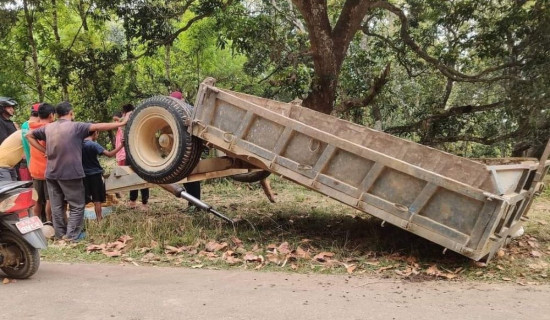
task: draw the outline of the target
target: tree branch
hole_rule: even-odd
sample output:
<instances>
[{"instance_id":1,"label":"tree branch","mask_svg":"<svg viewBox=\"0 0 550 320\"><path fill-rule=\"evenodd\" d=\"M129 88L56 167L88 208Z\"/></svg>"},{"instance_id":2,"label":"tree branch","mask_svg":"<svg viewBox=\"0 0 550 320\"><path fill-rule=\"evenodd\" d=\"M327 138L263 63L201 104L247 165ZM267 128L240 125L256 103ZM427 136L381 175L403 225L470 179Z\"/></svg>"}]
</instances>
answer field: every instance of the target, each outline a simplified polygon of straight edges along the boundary
<instances>
[{"instance_id":1,"label":"tree branch","mask_svg":"<svg viewBox=\"0 0 550 320\"><path fill-rule=\"evenodd\" d=\"M399 63L405 70L410 78L414 78L424 74L427 70L422 70L415 74L403 59L402 56L406 55L402 49L398 47L389 39L379 34L375 33L369 31L365 23L361 29L361 30L366 36L370 36L375 37L381 40L390 47L397 53L396 57Z\"/></svg>"},{"instance_id":2,"label":"tree branch","mask_svg":"<svg viewBox=\"0 0 550 320\"><path fill-rule=\"evenodd\" d=\"M426 141L431 144L436 144L454 142L463 141L474 142L486 145L492 145L498 142L506 140L520 135L524 132L524 128L518 128L517 130L503 135L491 137L481 137L466 135L460 135L449 137L438 137L431 140L432 141Z\"/></svg>"},{"instance_id":3,"label":"tree branch","mask_svg":"<svg viewBox=\"0 0 550 320\"><path fill-rule=\"evenodd\" d=\"M448 67L444 64L429 55L428 53L421 49L419 45L414 41L410 35L408 19L403 11L399 8L385 1L378 1L372 6L387 10L397 16L401 22L400 35L405 44L412 50L419 55L422 59L436 67L443 75L455 81L464 82L490 82L511 78L508 76L502 76L490 78L484 78L485 75L514 66L518 66L517 62L506 63L501 65L488 68L474 75L470 75L462 73L454 69Z\"/></svg>"},{"instance_id":4,"label":"tree branch","mask_svg":"<svg viewBox=\"0 0 550 320\"><path fill-rule=\"evenodd\" d=\"M283 10L277 5L276 0L271 0L271 5L283 18L296 27L299 31L303 32L307 31L306 30L302 22L297 18L295 13L293 7L292 1L289 0L287 1L290 8L290 13Z\"/></svg>"},{"instance_id":5,"label":"tree branch","mask_svg":"<svg viewBox=\"0 0 550 320\"><path fill-rule=\"evenodd\" d=\"M498 108L504 105L505 101L500 101L494 103L483 105L475 106L469 105L453 107L448 109L443 112L434 114L417 121L413 123L400 126L391 127L384 130L385 132L395 134L400 134L413 131L414 130L422 127L428 122L435 120L446 118L453 116L471 113L481 112L490 110Z\"/></svg>"},{"instance_id":6,"label":"tree branch","mask_svg":"<svg viewBox=\"0 0 550 320\"><path fill-rule=\"evenodd\" d=\"M371 1L358 1L348 0L346 1L334 28L333 28L331 37L335 43L334 47L339 49L338 55L345 55L347 51L350 42L358 29L360 29L363 19L373 4Z\"/></svg>"},{"instance_id":7,"label":"tree branch","mask_svg":"<svg viewBox=\"0 0 550 320\"><path fill-rule=\"evenodd\" d=\"M391 63L388 63L385 68L378 77L375 78L372 85L369 89L368 93L364 98L360 99L350 99L343 102L342 104L344 108L344 113L352 109L368 106L376 97L382 90L383 86L387 83L390 71Z\"/></svg>"}]
</instances>

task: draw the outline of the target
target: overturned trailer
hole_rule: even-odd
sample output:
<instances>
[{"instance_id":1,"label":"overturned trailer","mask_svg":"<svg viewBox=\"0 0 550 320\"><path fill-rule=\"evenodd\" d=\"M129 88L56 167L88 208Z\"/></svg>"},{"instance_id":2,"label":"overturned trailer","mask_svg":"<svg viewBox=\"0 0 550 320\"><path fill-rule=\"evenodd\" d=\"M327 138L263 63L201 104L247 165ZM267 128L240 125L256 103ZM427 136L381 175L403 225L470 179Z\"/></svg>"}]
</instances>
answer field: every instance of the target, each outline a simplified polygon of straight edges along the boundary
<instances>
[{"instance_id":1,"label":"overturned trailer","mask_svg":"<svg viewBox=\"0 0 550 320\"><path fill-rule=\"evenodd\" d=\"M542 179L550 166L548 146L542 159L494 159L484 162L463 158L305 108L293 103L284 103L214 87L214 79L208 78L201 84L194 107L169 97L159 96L145 100L133 113L125 134L126 148L131 165L143 183L168 184L186 179L190 181L243 173L253 180L270 172L295 182L475 260L489 260L520 229L533 200L543 187ZM222 151L226 154L223 158L200 160L201 153L205 145ZM111 182L111 190L116 189L117 182Z\"/></svg>"}]
</instances>

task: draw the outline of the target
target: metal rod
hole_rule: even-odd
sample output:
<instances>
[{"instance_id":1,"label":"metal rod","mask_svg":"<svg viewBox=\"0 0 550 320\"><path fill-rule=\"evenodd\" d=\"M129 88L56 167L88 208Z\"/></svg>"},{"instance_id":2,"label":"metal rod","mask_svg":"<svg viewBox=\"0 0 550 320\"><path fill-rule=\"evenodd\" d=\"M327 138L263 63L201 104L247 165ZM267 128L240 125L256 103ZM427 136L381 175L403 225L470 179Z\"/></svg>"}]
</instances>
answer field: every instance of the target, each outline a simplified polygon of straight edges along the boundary
<instances>
[{"instance_id":1,"label":"metal rod","mask_svg":"<svg viewBox=\"0 0 550 320\"><path fill-rule=\"evenodd\" d=\"M199 209L203 210L212 214L232 224L234 224L233 220L219 212L213 209L213 207L206 203L196 198L185 191L185 188L177 184L161 184L160 187L171 193L178 198L182 198L186 200L194 205Z\"/></svg>"}]
</instances>

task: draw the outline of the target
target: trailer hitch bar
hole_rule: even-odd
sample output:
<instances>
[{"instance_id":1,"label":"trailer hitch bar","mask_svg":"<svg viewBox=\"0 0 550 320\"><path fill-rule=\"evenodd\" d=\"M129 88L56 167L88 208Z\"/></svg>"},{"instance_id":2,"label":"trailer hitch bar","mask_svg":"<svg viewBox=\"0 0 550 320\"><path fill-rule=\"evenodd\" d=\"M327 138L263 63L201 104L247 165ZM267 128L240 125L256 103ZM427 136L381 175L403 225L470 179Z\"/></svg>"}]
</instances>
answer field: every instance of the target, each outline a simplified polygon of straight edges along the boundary
<instances>
[{"instance_id":1,"label":"trailer hitch bar","mask_svg":"<svg viewBox=\"0 0 550 320\"><path fill-rule=\"evenodd\" d=\"M198 209L203 210L216 216L232 224L236 223L235 221L215 210L214 210L212 206L198 199L186 192L185 188L177 184L161 184L160 187L176 196L176 197L185 199L197 207Z\"/></svg>"}]
</instances>

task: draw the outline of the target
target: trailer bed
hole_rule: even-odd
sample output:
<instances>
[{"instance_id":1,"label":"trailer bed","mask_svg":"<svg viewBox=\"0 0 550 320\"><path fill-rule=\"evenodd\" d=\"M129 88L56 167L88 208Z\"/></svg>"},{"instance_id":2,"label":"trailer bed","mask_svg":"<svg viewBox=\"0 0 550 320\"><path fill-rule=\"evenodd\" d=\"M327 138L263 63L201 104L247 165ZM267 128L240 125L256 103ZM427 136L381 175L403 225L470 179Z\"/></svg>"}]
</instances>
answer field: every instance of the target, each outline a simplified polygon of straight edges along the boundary
<instances>
[{"instance_id":1,"label":"trailer bed","mask_svg":"<svg viewBox=\"0 0 550 320\"><path fill-rule=\"evenodd\" d=\"M460 157L307 109L295 103L284 103L217 88L211 78L202 83L188 128L189 133L231 156L293 181L450 249L475 260L489 260L511 237L520 227L533 198L542 188L541 178L548 170L550 161L543 160L542 164L535 159L523 159L505 162L493 161L488 164Z\"/></svg>"}]
</instances>

